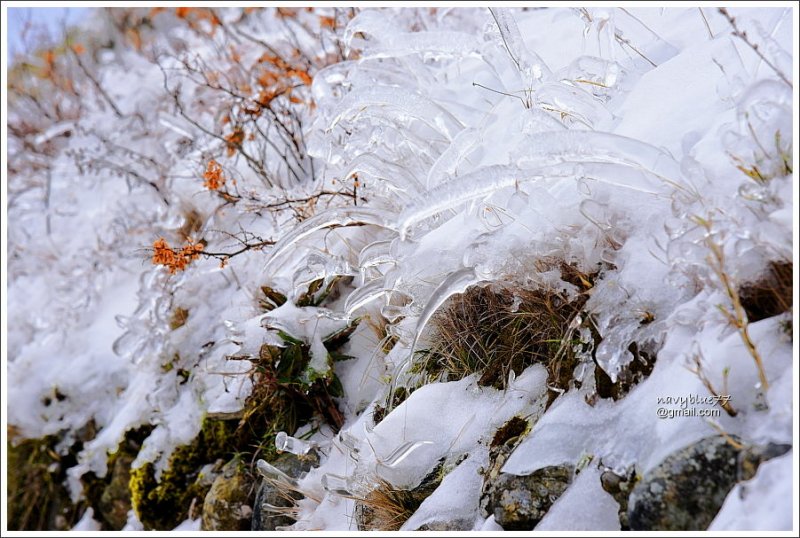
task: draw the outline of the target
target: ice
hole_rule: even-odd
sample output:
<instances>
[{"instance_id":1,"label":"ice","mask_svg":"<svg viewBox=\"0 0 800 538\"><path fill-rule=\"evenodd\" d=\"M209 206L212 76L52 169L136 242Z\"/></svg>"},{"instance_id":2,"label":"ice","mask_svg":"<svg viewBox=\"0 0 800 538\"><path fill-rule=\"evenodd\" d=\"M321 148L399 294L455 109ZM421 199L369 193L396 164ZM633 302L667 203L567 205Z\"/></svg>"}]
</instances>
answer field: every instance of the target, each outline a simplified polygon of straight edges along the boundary
<instances>
[{"instance_id":1,"label":"ice","mask_svg":"<svg viewBox=\"0 0 800 538\"><path fill-rule=\"evenodd\" d=\"M427 176L425 188L428 190L435 186L448 180L450 176L454 175L460 162L468 153L471 149L477 145L481 137L480 132L475 129L469 128L459 133L448 147L431 167Z\"/></svg>"},{"instance_id":2,"label":"ice","mask_svg":"<svg viewBox=\"0 0 800 538\"><path fill-rule=\"evenodd\" d=\"M510 10L505 8L489 8L492 14L500 32L505 46L509 54L522 75L531 78L531 82L540 80L544 77L550 74L550 70L538 56L527 48L523 40L518 27Z\"/></svg>"},{"instance_id":3,"label":"ice","mask_svg":"<svg viewBox=\"0 0 800 538\"><path fill-rule=\"evenodd\" d=\"M353 119L371 107L385 107L395 111L403 118L413 118L427 125L451 139L463 128L463 124L454 116L441 106L420 94L399 88L385 87L374 87L352 92L346 95L338 107L339 110L332 120L328 128L332 128L341 121Z\"/></svg>"},{"instance_id":4,"label":"ice","mask_svg":"<svg viewBox=\"0 0 800 538\"><path fill-rule=\"evenodd\" d=\"M389 223L385 212L377 209L357 207L345 207L343 208L334 208L320 213L304 222L282 237L274 246L265 265L266 268L290 248L315 232L322 229L367 224L388 227Z\"/></svg>"},{"instance_id":5,"label":"ice","mask_svg":"<svg viewBox=\"0 0 800 538\"><path fill-rule=\"evenodd\" d=\"M395 375L395 381L399 380L405 369L412 363L417 343L422 336L425 328L433 315L449 298L458 293L463 293L469 286L479 282L479 278L474 268L468 267L454 272L444 279L440 285L433 291L424 308L417 320L413 339L408 357Z\"/></svg>"},{"instance_id":6,"label":"ice","mask_svg":"<svg viewBox=\"0 0 800 538\"><path fill-rule=\"evenodd\" d=\"M350 46L357 44L366 48L364 58L374 59L403 56L415 54L422 54L426 57L451 56L465 56L477 54L481 47L475 36L463 32L449 31L425 32L396 32L391 21L383 12L376 10L364 10L349 22L343 40ZM365 40L354 37L358 34L370 36L372 40Z\"/></svg>"}]
</instances>

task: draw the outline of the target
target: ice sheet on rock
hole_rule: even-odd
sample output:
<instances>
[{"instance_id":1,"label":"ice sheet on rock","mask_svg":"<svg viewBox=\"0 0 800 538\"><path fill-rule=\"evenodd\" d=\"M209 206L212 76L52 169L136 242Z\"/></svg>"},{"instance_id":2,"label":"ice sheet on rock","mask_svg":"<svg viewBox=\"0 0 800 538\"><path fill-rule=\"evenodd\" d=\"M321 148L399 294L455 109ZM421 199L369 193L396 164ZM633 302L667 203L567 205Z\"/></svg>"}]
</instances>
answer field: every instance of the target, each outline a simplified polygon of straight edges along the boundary
<instances>
[{"instance_id":1,"label":"ice sheet on rock","mask_svg":"<svg viewBox=\"0 0 800 538\"><path fill-rule=\"evenodd\" d=\"M601 470L592 462L582 470L563 494L559 497L536 527L534 531L620 531L620 525L618 513L619 505L611 495L602 489L600 480Z\"/></svg>"}]
</instances>

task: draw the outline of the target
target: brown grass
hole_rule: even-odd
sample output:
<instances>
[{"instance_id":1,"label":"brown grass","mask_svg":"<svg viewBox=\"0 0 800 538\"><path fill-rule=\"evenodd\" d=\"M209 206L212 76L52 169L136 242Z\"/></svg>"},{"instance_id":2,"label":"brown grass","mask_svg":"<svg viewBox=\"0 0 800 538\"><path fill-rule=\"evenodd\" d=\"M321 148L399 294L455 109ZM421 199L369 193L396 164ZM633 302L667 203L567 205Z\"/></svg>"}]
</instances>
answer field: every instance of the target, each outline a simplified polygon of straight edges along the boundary
<instances>
[{"instance_id":1,"label":"brown grass","mask_svg":"<svg viewBox=\"0 0 800 538\"><path fill-rule=\"evenodd\" d=\"M361 515L359 524L360 530L381 531L398 531L417 509L422 501L412 490L397 489L385 480L379 480L375 488L357 501L357 509Z\"/></svg>"},{"instance_id":2,"label":"brown grass","mask_svg":"<svg viewBox=\"0 0 800 538\"><path fill-rule=\"evenodd\" d=\"M432 318L431 347L424 352L420 365L429 375L446 379L458 379L479 372L478 385L504 389L511 370L518 375L528 366L538 363L547 366L551 402L560 392L569 388L577 359L573 349L574 321L585 305L595 275L585 274L564 263L561 267L563 279L576 285L581 292L572 300L564 291L548 289L524 289L492 285L470 287L464 293L454 297Z\"/></svg>"}]
</instances>

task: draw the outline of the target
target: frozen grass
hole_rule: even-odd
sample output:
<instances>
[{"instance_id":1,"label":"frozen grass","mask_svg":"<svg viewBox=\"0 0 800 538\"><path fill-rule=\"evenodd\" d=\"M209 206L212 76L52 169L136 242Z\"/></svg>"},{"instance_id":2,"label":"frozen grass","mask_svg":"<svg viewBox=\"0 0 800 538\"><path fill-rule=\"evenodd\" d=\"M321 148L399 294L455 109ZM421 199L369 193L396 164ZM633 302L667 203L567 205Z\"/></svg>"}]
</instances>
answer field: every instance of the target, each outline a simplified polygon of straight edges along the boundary
<instances>
[{"instance_id":1,"label":"frozen grass","mask_svg":"<svg viewBox=\"0 0 800 538\"><path fill-rule=\"evenodd\" d=\"M454 296L432 319L432 327L428 337L430 348L422 352L418 365L433 379L456 380L477 373L479 385L504 389L512 371L517 376L531 364L542 364L547 368L550 401L569 388L578 361L575 349L581 345L575 330L581 323L579 316L588 297L586 292L591 289L594 275L585 274L570 266L562 263L561 270L565 280L575 283L581 291L575 298L560 290L546 289L524 289L511 285L490 285L469 287L465 293Z\"/></svg>"}]
</instances>

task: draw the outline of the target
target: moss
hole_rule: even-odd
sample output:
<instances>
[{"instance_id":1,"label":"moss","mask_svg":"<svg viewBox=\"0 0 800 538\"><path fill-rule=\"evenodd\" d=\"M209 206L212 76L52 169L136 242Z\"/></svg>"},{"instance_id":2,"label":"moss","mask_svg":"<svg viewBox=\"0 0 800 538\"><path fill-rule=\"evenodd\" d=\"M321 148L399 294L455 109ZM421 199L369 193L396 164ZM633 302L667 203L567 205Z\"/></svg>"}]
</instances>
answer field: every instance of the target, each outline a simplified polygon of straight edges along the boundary
<instances>
[{"instance_id":1,"label":"moss","mask_svg":"<svg viewBox=\"0 0 800 538\"><path fill-rule=\"evenodd\" d=\"M194 517L198 516L211 483L200 479L200 468L219 459L227 461L235 454L248 462L261 458L270 461L276 459L275 436L282 431L292 434L316 415L336 429L340 427L344 419L333 398L342 396L341 384L334 374L313 379L305 379L310 356L309 346L287 334L282 334L285 343L283 347L263 345L257 357L249 357L255 366L252 373L253 389L246 401L240 420L205 420L199 433L192 443L179 447L174 451L160 477L156 478L154 464L147 464L131 471L129 485L133 508L146 529L171 530L187 517L191 506L195 507ZM335 297L340 279L335 279L326 285L321 281L315 281L297 302L298 306L318 305ZM332 361L349 358L339 353L339 349L348 341L358 322L354 322L323 340ZM264 285L261 306L267 312L285 303L286 296ZM191 373L177 366L180 357L176 356L171 364L179 379L185 383Z\"/></svg>"},{"instance_id":2,"label":"moss","mask_svg":"<svg viewBox=\"0 0 800 538\"><path fill-rule=\"evenodd\" d=\"M132 505L145 529L152 530L171 530L188 517L190 508L194 504L199 510L210 485L199 480L201 468L206 464L215 462L219 458L227 459L236 449L237 445L236 433L238 424L234 421L205 420L200 432L193 442L175 449L159 479L156 479L154 464L148 463L131 471L129 484ZM190 515L196 516L198 512Z\"/></svg>"},{"instance_id":3,"label":"moss","mask_svg":"<svg viewBox=\"0 0 800 538\"><path fill-rule=\"evenodd\" d=\"M61 435L52 435L36 439L25 439L15 444L11 442L13 432L9 432L9 440L6 446L7 462L7 529L12 530L31 531L54 530L68 530L80 519L86 508L86 503L81 502L74 504L65 485L67 469L77 463L76 455L82 449L83 443L94 436L95 430L93 422L77 432L78 441L67 449L59 451L58 447L64 443Z\"/></svg>"}]
</instances>

